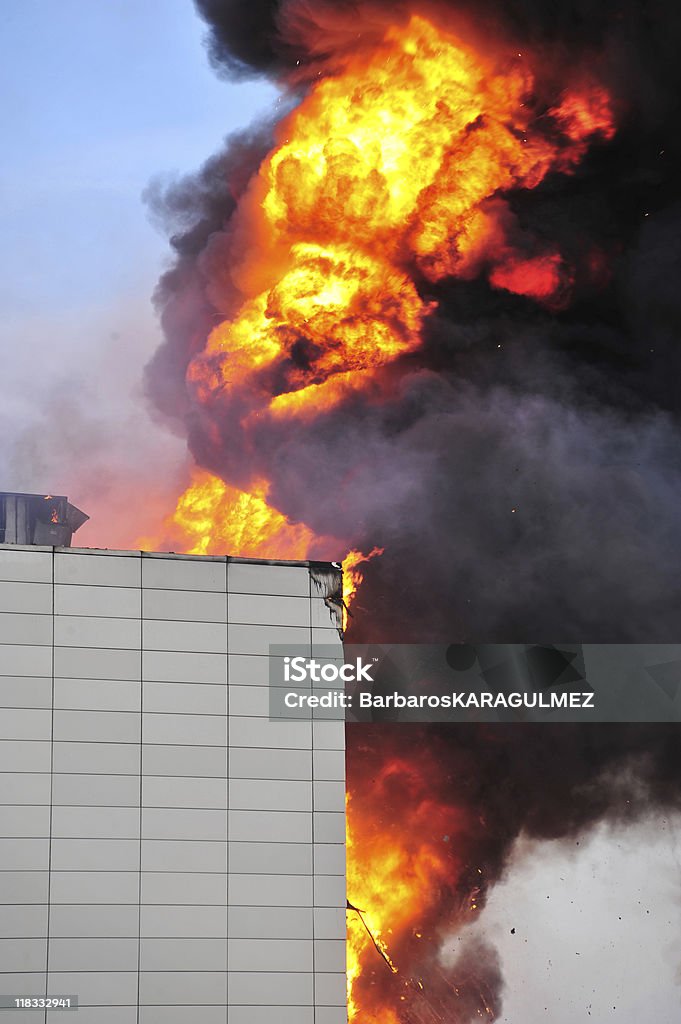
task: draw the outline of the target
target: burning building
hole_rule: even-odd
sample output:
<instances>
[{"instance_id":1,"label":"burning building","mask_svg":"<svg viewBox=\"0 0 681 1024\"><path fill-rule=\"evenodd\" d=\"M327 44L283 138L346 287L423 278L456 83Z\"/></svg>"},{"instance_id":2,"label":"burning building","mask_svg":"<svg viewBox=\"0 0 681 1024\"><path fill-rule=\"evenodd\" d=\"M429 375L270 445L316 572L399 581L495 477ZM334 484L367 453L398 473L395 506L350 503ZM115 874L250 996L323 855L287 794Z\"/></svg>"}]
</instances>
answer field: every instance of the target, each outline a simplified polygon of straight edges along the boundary
<instances>
[{"instance_id":1,"label":"burning building","mask_svg":"<svg viewBox=\"0 0 681 1024\"><path fill-rule=\"evenodd\" d=\"M669 383L678 377L678 168L679 18L671 4L656 4L653 17L635 3L545 5L530 0L410 3L196 0L207 26L210 59L222 75L267 75L282 87L281 114L234 137L193 177L149 193L155 214L166 222L176 259L156 292L166 339L148 368L147 390L158 411L187 437L195 474L159 532L157 544L201 552L228 549L261 556L328 557L351 550L361 575L348 632L356 641L466 642L564 637L576 641L667 641L678 623L681 479L677 397ZM498 1016L502 981L493 950L471 947L453 972L440 969L443 939L481 909L520 833L558 839L601 820L633 816L645 792L652 806L678 806L676 733L665 729L546 730L529 738L522 729L413 730L387 723L348 729L350 897L397 973L379 956L355 910L351 913L350 1016L367 1024L407 1024ZM639 780L626 798L611 783L615 770Z\"/></svg>"},{"instance_id":2,"label":"burning building","mask_svg":"<svg viewBox=\"0 0 681 1024\"><path fill-rule=\"evenodd\" d=\"M200 1021L251 1024L341 1024L345 1019L345 892L344 723L319 720L277 721L270 718L271 643L292 644L305 654L320 643L342 654L337 628L325 595L341 576L331 565L4 544L0 546L0 882L1 887L0 989L7 1009L9 997L77 997L85 1024ZM53 1020L52 1011L26 1009L22 1020Z\"/></svg>"},{"instance_id":3,"label":"burning building","mask_svg":"<svg viewBox=\"0 0 681 1024\"><path fill-rule=\"evenodd\" d=\"M195 465L192 480L148 546L209 556L228 551L250 558L316 560L352 551L356 591L349 635L358 640L464 641L563 637L586 642L667 641L678 627L681 477L678 416L678 180L679 17L672 4L494 2L196 1L209 29L210 56L222 74L267 74L282 86L281 115L236 136L194 177L148 193L155 213L167 223L176 259L156 293L166 339L147 370L147 391L157 410L185 435ZM499 1016L503 983L493 944L465 946L456 964L443 968L441 949L485 904L519 835L562 840L601 822L636 820L648 808L679 808L678 735L669 728L411 729L384 723L349 729L350 948L350 1013L364 1024L426 1024Z\"/></svg>"}]
</instances>

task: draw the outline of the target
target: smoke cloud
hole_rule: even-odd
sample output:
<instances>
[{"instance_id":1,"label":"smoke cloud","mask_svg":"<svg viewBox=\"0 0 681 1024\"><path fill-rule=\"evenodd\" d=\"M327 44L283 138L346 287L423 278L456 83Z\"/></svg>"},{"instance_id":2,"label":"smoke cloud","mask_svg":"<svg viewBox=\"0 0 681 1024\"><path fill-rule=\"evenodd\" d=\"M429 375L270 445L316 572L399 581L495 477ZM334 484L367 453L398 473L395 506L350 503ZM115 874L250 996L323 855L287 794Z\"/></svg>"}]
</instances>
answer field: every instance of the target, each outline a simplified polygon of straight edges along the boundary
<instances>
[{"instance_id":1,"label":"smoke cloud","mask_svg":"<svg viewBox=\"0 0 681 1024\"><path fill-rule=\"evenodd\" d=\"M5 491L64 494L92 518L74 535L73 544L86 547L135 548L147 517L162 519L184 481L187 470L184 442L169 436L165 425L150 424L140 381L141 371L159 336L151 310L131 302L125 310L77 309L67 314L37 313L28 323L22 338L22 363L15 356L7 362L7 394L12 396L0 412L0 427L6 440L0 453L0 475ZM46 337L69 338L70 349L54 345L43 351ZM145 516L140 515L140 497L143 493ZM40 367L37 371L36 352L41 352ZM25 390L29 373L32 387Z\"/></svg>"},{"instance_id":2,"label":"smoke cloud","mask_svg":"<svg viewBox=\"0 0 681 1024\"><path fill-rule=\"evenodd\" d=\"M346 54L377 46L388 23L404 21L416 8L484 49L491 44L533 54L537 110L548 110L567 82L595 76L613 96L618 133L589 151L571 175L550 174L535 188L512 188L504 196L507 231L518 251L537 238L554 244L575 272L569 300L554 307L493 287L481 275L434 281L412 266L410 275L422 300L438 306L424 321L422 345L383 369L378 380L314 417L274 429L267 417L251 425L246 439L240 425L246 407L217 397L208 416L186 385L186 369L214 324L233 315L240 301L232 264L269 240L250 236L239 206L254 201L247 184L272 144L272 124L238 135L194 177L149 193L154 214L165 224L177 256L156 292L166 338L147 370L147 389L160 414L186 435L196 463L244 489L258 476L270 480L269 503L322 536L342 537L361 550L382 546L386 553L367 564L349 630L352 641L667 642L676 634L681 610L681 438L679 429L681 217L677 100L681 87L681 11L671 3L542 4L535 0L466 4L195 0L208 29L208 50L215 69L226 76L269 75L285 89L287 110L320 76L333 75ZM407 1020L417 1022L472 1018L489 1002L497 1007L503 982L494 950L469 947L443 973L437 953L476 891L481 907L520 835L554 840L579 834L601 820L631 822L654 805L680 809L678 730L662 727L505 728L409 728L410 764L377 786L386 764L403 756L403 726L349 727L349 790L359 793L366 844L376 835L423 836L426 804L445 808L424 840L452 855L451 883L443 882L418 922L426 940L403 937L390 954L427 982L426 992L409 991ZM368 1009L395 983L380 963L359 982ZM315 356L300 341L289 372L305 368ZM464 822L452 844L442 821Z\"/></svg>"},{"instance_id":3,"label":"smoke cloud","mask_svg":"<svg viewBox=\"0 0 681 1024\"><path fill-rule=\"evenodd\" d=\"M670 53L679 13L659 4L658 17L644 18L639 5L565 5L551 10L526 2L499 5L488 0L482 7L427 5L419 8L469 33L493 32L508 45L527 45L537 56L537 89L555 97L559 76L588 65L611 90L618 113L617 137L589 153L572 176L551 174L537 188L512 191L506 197L518 245L524 237L551 239L579 269L567 308L548 311L530 299L493 289L481 279L428 282L413 271L421 296L439 306L425 321L422 347L387 370L380 402L370 393L356 394L310 423L276 430L264 423L244 442L237 422L244 409L217 405L208 422L185 385L186 368L215 323L234 313L237 296L230 270L236 256L268 242L248 236L237 204L272 141L272 124L238 136L195 177L149 194L154 212L167 226L178 258L156 293L167 338L148 368L147 387L158 409L185 433L196 462L240 487L261 474L271 481L270 503L323 535L349 538L354 547L385 546L385 554L367 565L353 639L548 640L556 636L579 641L667 640L678 621L681 599L679 504L681 497L677 387L681 361L677 342L681 308L676 282L681 258L677 188L679 164L672 104L680 68ZM328 70L348 46L374 45L387 20L405 18L409 5L330 3L252 4L199 0L197 8L208 24L211 59L227 74L266 73L290 84L289 105L305 87L305 75Z\"/></svg>"}]
</instances>

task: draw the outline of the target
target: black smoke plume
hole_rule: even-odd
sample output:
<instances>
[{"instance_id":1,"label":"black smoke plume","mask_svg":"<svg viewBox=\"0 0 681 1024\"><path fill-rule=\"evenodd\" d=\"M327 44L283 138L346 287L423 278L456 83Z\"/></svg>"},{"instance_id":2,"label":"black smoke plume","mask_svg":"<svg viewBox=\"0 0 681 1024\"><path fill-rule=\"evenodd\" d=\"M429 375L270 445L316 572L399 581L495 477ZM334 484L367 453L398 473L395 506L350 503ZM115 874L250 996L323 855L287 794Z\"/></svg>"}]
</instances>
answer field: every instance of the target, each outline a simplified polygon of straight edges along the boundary
<instances>
[{"instance_id":1,"label":"black smoke plume","mask_svg":"<svg viewBox=\"0 0 681 1024\"><path fill-rule=\"evenodd\" d=\"M195 461L239 486L263 471L272 482L271 504L321 535L348 537L356 548L385 547L385 554L367 565L350 629L351 641L666 642L676 639L681 617L681 343L681 153L679 148L681 8L669 2L493 0L455 4L284 0L196 0L207 26L210 60L224 76L268 75L287 88L291 103L317 75L331 73L344 48L370 44L387 23L418 9L484 40L489 35L538 56L538 90L554 96L569 68L592 69L615 98L618 132L610 143L594 147L572 176L549 175L538 188L505 196L521 230L553 241L577 262L591 250L605 255L605 272L577 282L573 301L565 310L548 312L527 299L493 290L481 280L416 284L439 308L427 321L422 349L392 369L392 399L375 404L359 394L310 424L274 434L264 426L244 452L228 412L208 430L185 385L185 369L214 323L229 314L234 297L224 263L235 244L237 201L269 147L271 125L237 136L195 176L153 194L153 212L167 224L177 259L156 293L167 339L147 372L148 391L160 413L186 434ZM428 782L451 807L476 808L476 827L468 833L463 890L484 870L482 897L500 876L513 842L520 834L563 839L605 818L629 821L648 806L680 807L679 731L661 727L523 727L422 729L383 725L348 728L350 787L369 794L375 773L409 732L409 754L417 765L423 749L438 760L438 774ZM462 889L444 892L428 923L431 952L459 912ZM377 809L376 828L388 831L413 796L397 790ZM460 1020L479 1010L479 992L467 993ZM496 993L501 981L492 955L485 976ZM427 1015L415 994L412 1021L443 1019Z\"/></svg>"},{"instance_id":2,"label":"black smoke plume","mask_svg":"<svg viewBox=\"0 0 681 1024\"><path fill-rule=\"evenodd\" d=\"M677 112L681 73L672 49L679 38L679 13L673 5L567 4L560 7L486 1L482 6L449 5L446 16L527 44L540 56L540 88L571 64L594 66L618 104L618 134L611 144L596 147L572 177L549 175L543 185L507 197L523 231L555 240L567 255L594 250L607 254L609 280L578 282L573 303L564 312L545 312L528 299L494 291L481 281L418 285L439 307L426 324L423 348L398 368L392 400L379 406L358 395L308 428L257 435L249 452L240 451L229 416L208 432L185 387L184 372L214 323L228 314L233 299L225 255L234 243L233 215L239 196L268 148L271 125L238 136L195 177L154 194L154 210L168 225L177 259L157 290L167 340L149 367L148 388L156 407L186 433L195 460L239 485L261 469L272 482L271 502L324 535L348 537L357 548L385 547L385 554L368 565L354 623L355 639L490 639L499 640L664 641L672 638L681 613L681 462L679 434L681 212ZM304 90L305 61L318 69L346 44L340 28L353 18L355 46L389 19L407 16L408 4L252 3L199 0L197 7L209 25L209 52L225 73L267 73ZM419 6L444 18L442 4Z\"/></svg>"}]
</instances>

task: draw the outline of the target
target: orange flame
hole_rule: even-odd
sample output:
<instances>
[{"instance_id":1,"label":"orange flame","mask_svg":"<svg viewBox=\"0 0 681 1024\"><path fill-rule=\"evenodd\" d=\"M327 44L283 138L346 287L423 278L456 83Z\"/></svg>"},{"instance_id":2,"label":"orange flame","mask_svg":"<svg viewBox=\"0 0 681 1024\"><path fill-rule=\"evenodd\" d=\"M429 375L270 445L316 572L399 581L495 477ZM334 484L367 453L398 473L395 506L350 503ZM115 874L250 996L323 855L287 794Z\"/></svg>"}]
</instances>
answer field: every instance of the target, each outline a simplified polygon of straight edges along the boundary
<instances>
[{"instance_id":1,"label":"orange flame","mask_svg":"<svg viewBox=\"0 0 681 1024\"><path fill-rule=\"evenodd\" d=\"M301 560L311 557L314 548L324 541L329 548L338 547L338 542L330 538L320 538L304 524L293 523L267 502L268 486L265 481L256 481L251 492L243 491L202 470L195 469L189 486L178 500L177 508L164 522L165 542L155 537L138 538L137 544L140 548L153 549L163 546L187 553L207 555L227 553L244 557ZM366 555L358 550L351 550L343 561L343 599L347 610L363 578L363 574L358 566L383 553L383 549L375 548Z\"/></svg>"},{"instance_id":2,"label":"orange flame","mask_svg":"<svg viewBox=\"0 0 681 1024\"><path fill-rule=\"evenodd\" d=\"M345 609L344 622L344 628L347 628L347 622L348 610L356 595L358 589L364 578L363 571L357 567L375 557L383 554L384 548L375 547L366 555L360 551L353 548L343 559L343 597Z\"/></svg>"},{"instance_id":3,"label":"orange flame","mask_svg":"<svg viewBox=\"0 0 681 1024\"><path fill-rule=\"evenodd\" d=\"M176 550L196 554L229 554L259 558L306 559L311 544L316 540L314 533L301 523L294 524L267 503L267 483L258 480L249 494L204 471L195 470L190 485L178 501L176 510L164 523L165 530ZM141 547L155 547L156 539L144 538L139 541Z\"/></svg>"},{"instance_id":4,"label":"orange flame","mask_svg":"<svg viewBox=\"0 0 681 1024\"><path fill-rule=\"evenodd\" d=\"M609 139L614 131L609 96L593 82L566 89L556 106L541 112L532 106L533 72L524 57L483 55L423 17L413 16L406 24L390 27L374 51L348 55L332 76L318 79L298 106L279 124L277 144L245 191L231 225L231 247L224 265L230 293L239 295L228 318L215 327L187 370L188 385L206 423L228 414L233 438L246 451L259 452L254 433L269 425L278 432L310 424L359 393L376 402L387 389L385 369L420 348L424 322L437 305L421 295L415 283L484 276L490 285L557 309L569 303L574 274L560 253L535 237L523 236L503 195L507 190L535 188L550 172L570 174L594 138ZM348 886L377 942L400 970L400 948L420 941L419 920L440 879L456 870L455 857L433 836L454 830L443 810L421 794L405 831L377 825L383 796L399 782L417 790L408 765L393 760L371 783L372 795L348 805ZM268 474L258 468L247 492L199 471L164 527L179 549L208 554L217 551L258 557L305 558L320 540L304 523L293 523L268 503ZM370 1024L398 1024L405 987L422 988L420 980L395 976L394 1002L369 996L373 973L384 969L358 916L350 913L348 935L349 1020ZM383 552L375 547L367 556L353 549L345 560L345 600L350 603L362 581L361 563Z\"/></svg>"},{"instance_id":5,"label":"orange flame","mask_svg":"<svg viewBox=\"0 0 681 1024\"><path fill-rule=\"evenodd\" d=\"M534 242L534 252L516 252L508 236L513 217L499 194L505 189L537 186L549 171L572 171L592 137L608 138L614 133L608 95L597 85L565 92L560 103L545 114L541 132L529 100L534 76L522 59L494 63L422 17L413 16L407 25L390 28L374 54L348 57L341 73L319 81L279 127L279 143L251 184L236 218L248 231L237 231L240 249L228 271L244 298L235 315L214 328L202 353L189 365L188 378L200 403L209 405L238 395L247 399L250 416L304 417L326 411L369 380L377 369L418 348L424 319L435 307L421 298L407 269L411 266L433 281L449 275L470 277L486 270L491 286L514 291L550 305L563 304L571 276L558 254ZM257 241L243 251L243 234Z\"/></svg>"},{"instance_id":6,"label":"orange flame","mask_svg":"<svg viewBox=\"0 0 681 1024\"><path fill-rule=\"evenodd\" d=\"M399 1024L399 1002L407 1002L423 985L420 978L405 976L400 959L401 949L410 961L415 960L414 949L424 937L420 925L443 886L454 887L459 866L456 859L456 835L466 825L462 815L437 801L429 790L428 766L418 768L408 760L393 756L369 779L347 798L347 880L349 900L361 910L365 925L355 911L348 912L348 946L347 955L349 1020L368 1024ZM367 928L392 964L394 975L378 955Z\"/></svg>"},{"instance_id":7,"label":"orange flame","mask_svg":"<svg viewBox=\"0 0 681 1024\"><path fill-rule=\"evenodd\" d=\"M573 275L560 254L531 239L524 239L522 253L515 248L513 215L501 195L505 189L536 187L550 171L571 172L593 137L610 138L614 131L608 95L594 82L565 90L558 103L539 119L529 99L535 79L525 58L480 56L455 36L418 15L404 25L389 27L375 52L350 55L335 75L317 80L300 104L279 124L277 145L250 184L235 215L234 250L226 270L241 299L233 316L216 326L188 369L188 384L209 422L229 408L230 424L245 437L269 421L278 431L325 414L358 389L380 401L382 368L420 347L423 322L436 306L418 295L413 269L434 282L449 274L466 278L485 272L491 285L558 309L569 301ZM188 550L206 553L219 550L262 557L305 558L316 539L305 523L292 524L267 504L268 479L253 480L249 494L205 474L198 474L180 501L170 526ZM348 600L358 588L354 551L347 569Z\"/></svg>"},{"instance_id":8,"label":"orange flame","mask_svg":"<svg viewBox=\"0 0 681 1024\"><path fill-rule=\"evenodd\" d=\"M233 251L225 270L240 298L233 315L215 327L187 370L188 385L208 420L229 410L230 424L246 438L269 421L278 431L325 414L358 389L380 401L382 368L420 347L423 322L436 306L418 295L413 270L434 282L450 274L466 278L485 273L491 285L559 309L569 301L573 273L559 254L529 237L517 251L513 216L502 195L505 189L536 187L550 171L571 172L594 137L609 138L614 131L609 99L602 87L590 82L564 92L559 102L539 119L529 99L535 81L525 58L480 56L455 36L418 15L404 25L389 27L377 49L348 56L335 75L317 80L301 103L279 124L277 145L250 184L234 217ZM267 479L257 479L246 493L199 474L179 503L172 525L186 535L190 551L226 550L259 556L303 558L315 540L305 524L292 524L267 504ZM353 562L348 573L349 597L356 591Z\"/></svg>"}]
</instances>

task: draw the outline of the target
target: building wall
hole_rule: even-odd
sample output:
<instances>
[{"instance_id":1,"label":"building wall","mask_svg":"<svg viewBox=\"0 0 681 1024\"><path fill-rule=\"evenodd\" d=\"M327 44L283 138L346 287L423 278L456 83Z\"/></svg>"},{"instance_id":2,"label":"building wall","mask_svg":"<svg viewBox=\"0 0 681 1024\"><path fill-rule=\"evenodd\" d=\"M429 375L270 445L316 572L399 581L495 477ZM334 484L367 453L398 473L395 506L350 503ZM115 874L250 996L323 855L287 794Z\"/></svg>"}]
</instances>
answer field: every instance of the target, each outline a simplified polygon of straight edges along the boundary
<instances>
[{"instance_id":1,"label":"building wall","mask_svg":"<svg viewBox=\"0 0 681 1024\"><path fill-rule=\"evenodd\" d=\"M78 550L0 546L0 905L0 994L79 995L79 1024L336 1024L345 1023L344 732L341 721L274 722L268 718L269 643L332 644L341 652L340 641L306 565L275 565L225 559ZM63 1021L62 1011L23 1011L21 1021Z\"/></svg>"}]
</instances>

